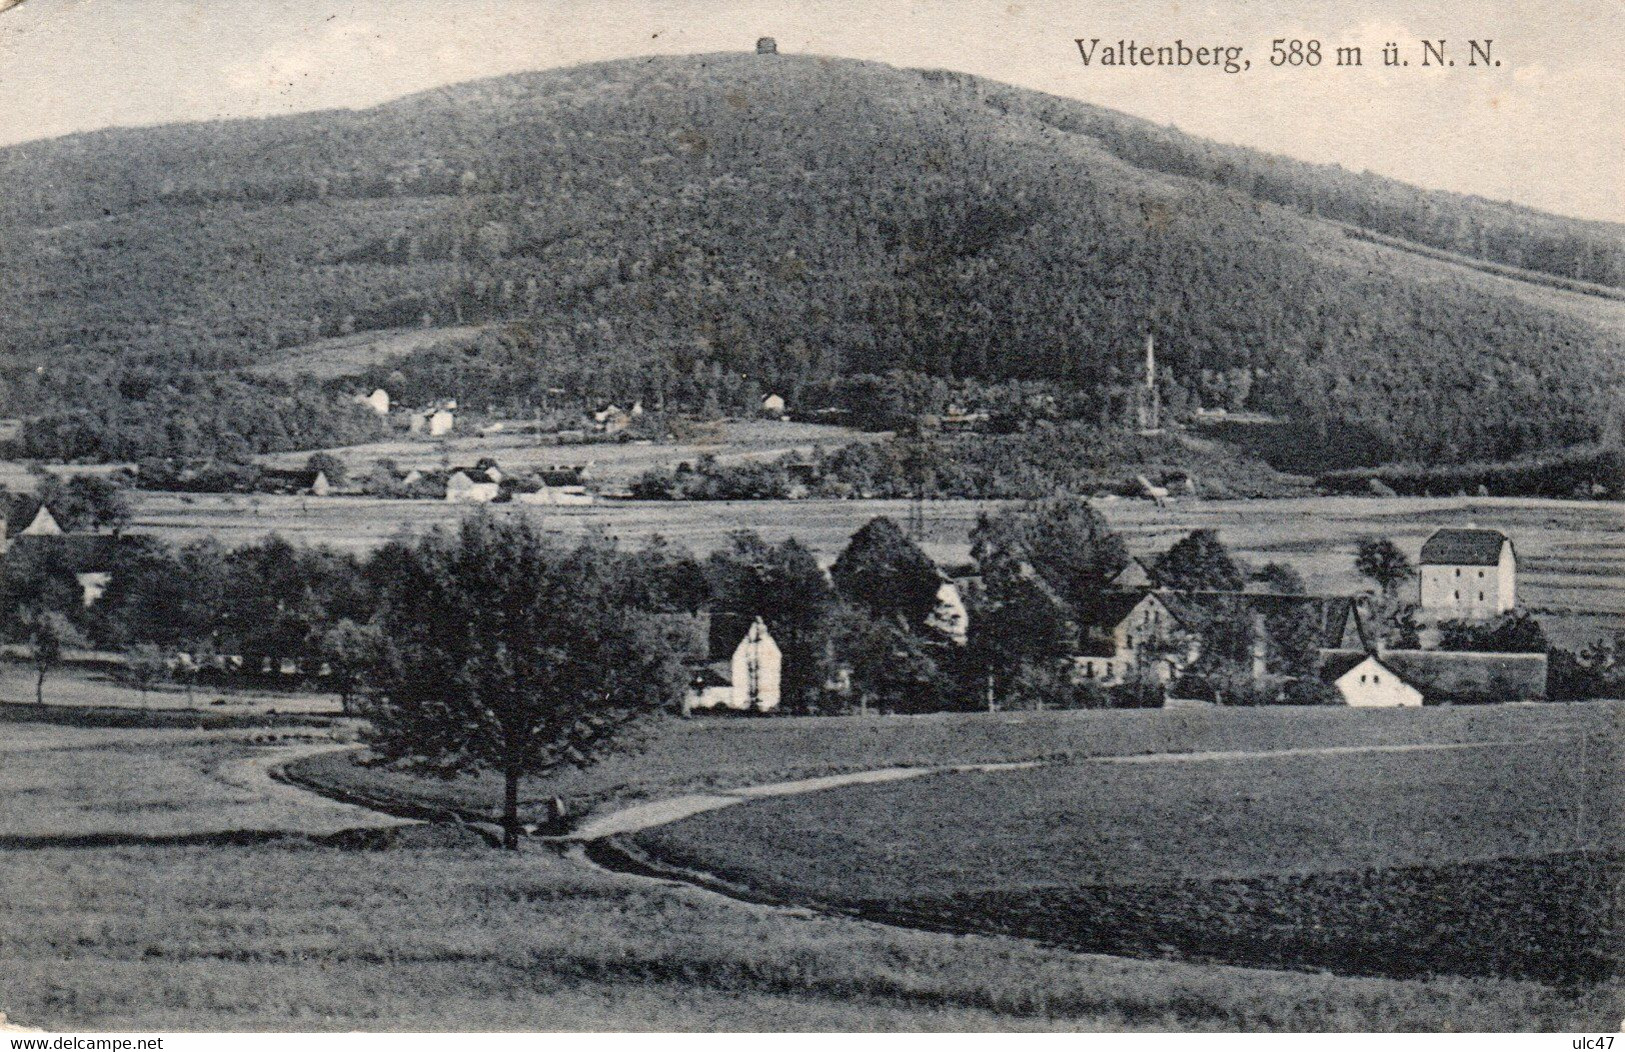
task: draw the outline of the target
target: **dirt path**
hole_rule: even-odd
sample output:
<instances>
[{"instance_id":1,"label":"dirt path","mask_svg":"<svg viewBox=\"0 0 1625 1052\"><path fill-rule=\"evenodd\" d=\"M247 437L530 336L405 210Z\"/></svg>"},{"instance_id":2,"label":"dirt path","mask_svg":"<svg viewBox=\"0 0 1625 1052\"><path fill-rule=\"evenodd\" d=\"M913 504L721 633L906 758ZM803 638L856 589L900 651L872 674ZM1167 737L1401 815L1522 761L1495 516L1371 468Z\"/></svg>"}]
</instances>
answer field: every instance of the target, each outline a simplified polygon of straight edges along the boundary
<instances>
[{"instance_id":1,"label":"dirt path","mask_svg":"<svg viewBox=\"0 0 1625 1052\"><path fill-rule=\"evenodd\" d=\"M583 842L640 831L674 822L702 813L760 798L801 794L852 785L884 783L938 774L1028 769L1039 766L1041 761L1016 762L920 767L892 767L764 784L704 794L688 794L623 808L587 821L561 840Z\"/></svg>"},{"instance_id":2,"label":"dirt path","mask_svg":"<svg viewBox=\"0 0 1625 1052\"><path fill-rule=\"evenodd\" d=\"M1525 744L1529 742L1493 741L1464 743L1427 743L1355 746L1299 747L1275 750L1253 751L1199 751L1092 757L1078 762L1131 764L1150 763L1199 762L1306 756L1322 756L1369 753L1396 753L1508 747Z\"/></svg>"},{"instance_id":3,"label":"dirt path","mask_svg":"<svg viewBox=\"0 0 1625 1052\"><path fill-rule=\"evenodd\" d=\"M800 794L853 785L891 782L937 774L987 772L1030 769L1045 765L1045 760L922 767L893 767L758 785L701 794L687 794L623 808L591 819L560 840L586 843L618 835L635 833L755 799ZM1286 757L1500 748L1524 743L1496 741L1492 742L1309 747L1251 751L1210 751L1176 752L1081 758L1072 762L1078 765L1093 763L1130 764L1231 761Z\"/></svg>"},{"instance_id":4,"label":"dirt path","mask_svg":"<svg viewBox=\"0 0 1625 1052\"><path fill-rule=\"evenodd\" d=\"M211 771L214 778L235 788L249 790L265 799L266 803L287 807L290 812L300 815L297 832L314 835L329 834L357 828L385 828L413 824L412 820L390 815L374 809L333 799L277 778L272 772L290 763L324 753L362 748L352 744L318 742L270 747L251 755L226 761Z\"/></svg>"}]
</instances>

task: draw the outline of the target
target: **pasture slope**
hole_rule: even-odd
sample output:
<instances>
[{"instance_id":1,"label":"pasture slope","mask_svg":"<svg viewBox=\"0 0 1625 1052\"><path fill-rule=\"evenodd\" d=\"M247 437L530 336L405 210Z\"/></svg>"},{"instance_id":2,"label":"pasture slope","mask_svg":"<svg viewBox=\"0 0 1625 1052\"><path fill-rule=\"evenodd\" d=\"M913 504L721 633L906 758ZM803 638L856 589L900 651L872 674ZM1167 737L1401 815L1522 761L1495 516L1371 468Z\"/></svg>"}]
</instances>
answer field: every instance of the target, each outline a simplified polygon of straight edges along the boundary
<instances>
[{"instance_id":1,"label":"pasture slope","mask_svg":"<svg viewBox=\"0 0 1625 1052\"><path fill-rule=\"evenodd\" d=\"M305 811L235 775L284 749L322 745L280 732L14 727L0 746L0 832L87 835L75 843L14 843L0 855L0 947L9 965L0 978L0 1009L22 1024L85 1029L361 1029L986 1030L1045 1029L1352 1030L1570 1030L1603 1028L1618 1018L1618 991L1607 985L1441 976L1405 979L1339 976L1086 954L1000 936L954 937L837 917L743 908L693 889L582 869L545 848L514 855L469 848L467 838L307 835ZM1202 748L1250 748L1327 743L1473 742L1594 730L1607 709L1551 708L1409 713L1054 713L997 717L667 722L655 728L644 752L535 792L569 791L609 802L663 797L673 789L769 781L829 768L1035 759ZM258 837L185 837L221 828L222 820L261 831ZM341 756L302 759L300 770L331 770Z\"/></svg>"},{"instance_id":2,"label":"pasture slope","mask_svg":"<svg viewBox=\"0 0 1625 1052\"><path fill-rule=\"evenodd\" d=\"M707 812L615 842L637 863L700 872L726 886L772 901L811 902L858 916L943 929L1021 934L1084 950L1405 977L1435 973L1534 978L1563 983L1606 981L1620 965L1612 901L1620 870L1622 791L1617 710L1588 709L1597 722L1560 734L1519 734L1502 741L1089 758L1031 770L944 773L911 781L847 788Z\"/></svg>"}]
</instances>

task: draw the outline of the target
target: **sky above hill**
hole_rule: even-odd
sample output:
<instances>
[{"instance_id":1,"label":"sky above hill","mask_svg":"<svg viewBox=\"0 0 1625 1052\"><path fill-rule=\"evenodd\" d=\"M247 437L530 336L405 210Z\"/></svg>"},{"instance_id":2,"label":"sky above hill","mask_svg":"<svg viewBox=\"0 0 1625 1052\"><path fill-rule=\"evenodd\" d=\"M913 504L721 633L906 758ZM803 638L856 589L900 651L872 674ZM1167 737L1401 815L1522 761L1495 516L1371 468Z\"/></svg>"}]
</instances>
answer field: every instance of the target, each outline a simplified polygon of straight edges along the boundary
<instances>
[{"instance_id":1,"label":"sky above hill","mask_svg":"<svg viewBox=\"0 0 1625 1052\"><path fill-rule=\"evenodd\" d=\"M633 56L750 49L759 35L775 36L781 51L871 59L903 66L954 69L1097 103L1215 139L1586 218L1625 221L1624 69L1614 55L1625 32L1625 5L1613 0L1415 2L1323 0L1090 0L825 0L596 0L26 0L0 17L0 145L108 126L270 115L336 107L361 107L438 85L504 73ZM1084 66L1074 39L1078 37L1156 45L1243 45L1253 68L1233 76L1218 70ZM1270 69L1271 42L1277 39L1321 40L1322 65ZM1421 69L1420 39L1446 39L1457 67ZM1467 68L1466 40L1489 39L1500 68ZM1380 48L1390 41L1404 44L1411 67L1384 68ZM1336 46L1361 46L1362 68L1336 67Z\"/></svg>"}]
</instances>

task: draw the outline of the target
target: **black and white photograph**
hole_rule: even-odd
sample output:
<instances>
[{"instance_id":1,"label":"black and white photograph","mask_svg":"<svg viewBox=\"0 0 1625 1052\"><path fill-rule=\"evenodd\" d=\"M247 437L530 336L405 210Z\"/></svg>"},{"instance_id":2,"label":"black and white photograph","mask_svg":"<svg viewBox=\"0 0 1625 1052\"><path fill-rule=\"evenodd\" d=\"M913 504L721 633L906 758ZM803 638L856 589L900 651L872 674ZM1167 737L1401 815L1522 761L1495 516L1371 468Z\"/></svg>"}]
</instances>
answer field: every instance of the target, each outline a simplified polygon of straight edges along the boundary
<instances>
[{"instance_id":1,"label":"black and white photograph","mask_svg":"<svg viewBox=\"0 0 1625 1052\"><path fill-rule=\"evenodd\" d=\"M1544 1035L1537 1047L1607 1052L1625 1017L1625 15L1619 0L1098 0L0 0L0 1040L13 1049L188 1050L187 1035L307 1035L317 1050L457 1033L473 1049L504 1035L1088 1032L1112 1043L1150 1032L1206 1045L1227 1033Z\"/></svg>"}]
</instances>

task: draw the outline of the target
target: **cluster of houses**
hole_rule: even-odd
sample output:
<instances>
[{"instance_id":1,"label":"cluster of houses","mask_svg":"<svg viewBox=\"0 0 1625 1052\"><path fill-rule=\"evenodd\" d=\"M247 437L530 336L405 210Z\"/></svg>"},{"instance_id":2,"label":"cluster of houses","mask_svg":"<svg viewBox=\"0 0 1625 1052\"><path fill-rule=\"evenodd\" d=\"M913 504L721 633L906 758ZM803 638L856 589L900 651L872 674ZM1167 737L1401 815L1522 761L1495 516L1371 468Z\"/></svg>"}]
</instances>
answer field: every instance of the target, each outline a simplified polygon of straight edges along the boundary
<instances>
[{"instance_id":1,"label":"cluster of houses","mask_svg":"<svg viewBox=\"0 0 1625 1052\"><path fill-rule=\"evenodd\" d=\"M693 623L701 627L688 633L690 643L685 659L692 675L682 706L684 716L703 711L741 713L770 713L780 708L783 653L762 618L737 615L704 613L694 616ZM927 623L953 644L962 646L968 639L969 618L962 591L962 580L942 573L936 595L936 605ZM832 686L841 687L840 675Z\"/></svg>"},{"instance_id":2,"label":"cluster of houses","mask_svg":"<svg viewBox=\"0 0 1625 1052\"><path fill-rule=\"evenodd\" d=\"M1546 696L1547 654L1539 653L1504 654L1442 650L1431 647L1392 649L1383 646L1364 597L1293 595L1247 592L1191 592L1159 588L1145 564L1131 559L1081 625L1085 651L1074 660L1075 675L1109 687L1150 668L1167 684L1171 703L1214 700L1209 686L1183 674L1201 657L1201 628L1219 618L1243 618L1251 638L1250 654L1255 678L1263 679L1276 625L1313 625L1317 675L1333 686L1347 704L1358 707L1407 706L1492 695L1506 701L1537 700ZM1513 610L1516 605L1516 555L1512 541L1497 529L1441 528L1423 544L1419 561L1417 614L1423 642L1438 640L1437 624L1446 621L1482 621Z\"/></svg>"},{"instance_id":3,"label":"cluster of houses","mask_svg":"<svg viewBox=\"0 0 1625 1052\"><path fill-rule=\"evenodd\" d=\"M352 396L353 401L365 407L381 418L402 417L408 433L434 438L450 435L457 429L457 400L442 400L416 408L403 410L395 404L385 388L376 388L369 393L358 393ZM584 443L599 438L620 436L645 416L642 400L633 400L629 406L623 407L613 402L583 414L578 426L561 428L552 435L559 444ZM762 398L759 407L760 415L770 419L788 419L786 401L781 395L770 393ZM504 424L492 424L486 431L502 430Z\"/></svg>"},{"instance_id":4,"label":"cluster of houses","mask_svg":"<svg viewBox=\"0 0 1625 1052\"><path fill-rule=\"evenodd\" d=\"M1351 707L1407 706L1490 697L1507 701L1540 700L1546 695L1546 653L1480 653L1438 649L1437 625L1446 621L1484 621L1516 609L1517 557L1512 541L1497 529L1453 528L1438 528L1420 548L1416 613L1422 645L1407 650L1384 647L1366 597L1285 594L1272 592L1179 590L1160 586L1152 569L1136 558L1129 561L1090 606L1078 612L1078 652L1071 658L1072 679L1106 688L1151 673L1165 685L1170 705L1222 702L1191 673L1202 655L1206 628L1220 622L1248 633L1253 676L1263 680L1283 626L1292 626L1294 647L1313 647L1317 675ZM700 711L772 712L779 707L784 655L761 617L696 614L689 629L692 684L683 708L685 713ZM119 535L65 532L47 506L25 504L10 524L0 517L0 558L45 548L73 566L86 607L102 597L119 563ZM474 503L504 499L533 504L589 503L582 465L557 465L516 480L489 460L447 472L447 500ZM972 567L955 576L943 572L931 625L953 643L964 644L970 624L963 592L974 578Z\"/></svg>"},{"instance_id":5,"label":"cluster of houses","mask_svg":"<svg viewBox=\"0 0 1625 1052\"><path fill-rule=\"evenodd\" d=\"M1322 652L1320 670L1322 678L1332 683L1351 706L1411 706L1463 696L1494 696L1507 701L1537 700L1546 697L1547 655L1543 653L1489 653L1420 649L1384 649L1379 646L1344 647ZM1517 556L1512 541L1498 530L1474 528L1443 528L1435 531L1421 547L1418 579L1418 617L1423 624L1422 641L1437 640L1436 624L1449 620L1486 620L1516 609Z\"/></svg>"},{"instance_id":6,"label":"cluster of houses","mask_svg":"<svg viewBox=\"0 0 1625 1052\"><path fill-rule=\"evenodd\" d=\"M353 400L378 416L387 419L394 415L404 418L407 430L413 434L420 434L432 438L448 435L455 429L457 404L456 400L448 400L413 409L401 410L393 404L391 397L384 388L376 388L369 393L353 395Z\"/></svg>"},{"instance_id":7,"label":"cluster of houses","mask_svg":"<svg viewBox=\"0 0 1625 1052\"><path fill-rule=\"evenodd\" d=\"M1224 700L1190 671L1203 654L1203 631L1218 619L1239 619L1250 640L1251 673L1260 681L1268 675L1274 633L1291 624L1295 633L1309 627L1311 638L1293 641L1313 648L1316 672L1350 707L1400 707L1490 697L1508 701L1538 701L1546 696L1547 655L1543 653L1481 653L1428 648L1390 649L1382 644L1365 597L1237 591L1187 591L1159 587L1148 565L1132 558L1091 606L1080 612L1078 653L1072 659L1072 679L1111 688L1149 671L1165 685L1170 705L1210 704ZM1458 620L1486 620L1516 607L1516 554L1511 540L1497 530L1446 528L1434 532L1421 548L1417 616L1423 626ZM709 622L703 659L699 661L684 713L706 710L770 712L779 706L783 656L766 625L758 618L744 625L732 618ZM960 588L969 578L944 576L933 623L957 642L964 643L969 620ZM1436 638L1438 632L1424 629L1423 639Z\"/></svg>"},{"instance_id":8,"label":"cluster of houses","mask_svg":"<svg viewBox=\"0 0 1625 1052\"><path fill-rule=\"evenodd\" d=\"M584 506L594 503L594 494L585 486L590 466L557 464L540 467L522 475L507 475L494 460L485 457L473 466L449 468L445 473L445 500L452 503L479 504L509 501L520 504L554 506Z\"/></svg>"}]
</instances>

